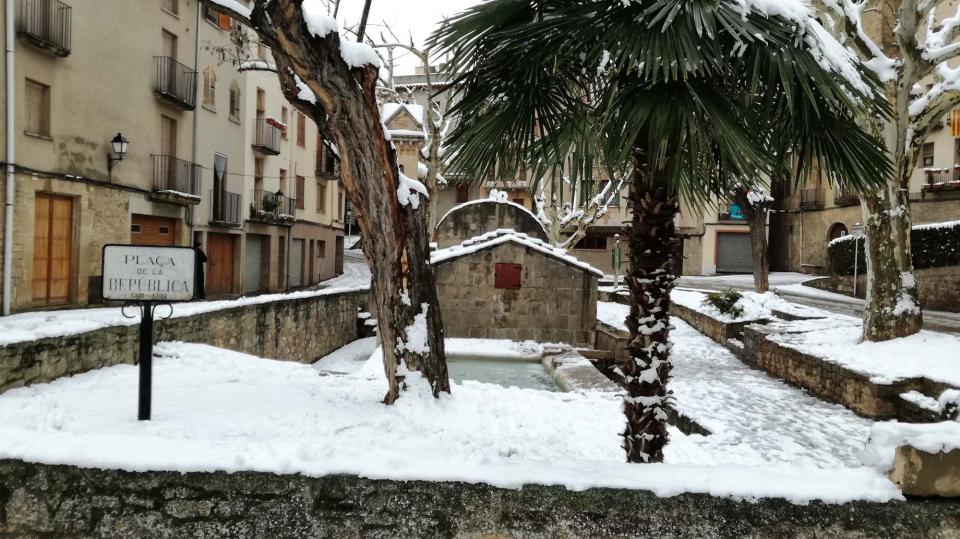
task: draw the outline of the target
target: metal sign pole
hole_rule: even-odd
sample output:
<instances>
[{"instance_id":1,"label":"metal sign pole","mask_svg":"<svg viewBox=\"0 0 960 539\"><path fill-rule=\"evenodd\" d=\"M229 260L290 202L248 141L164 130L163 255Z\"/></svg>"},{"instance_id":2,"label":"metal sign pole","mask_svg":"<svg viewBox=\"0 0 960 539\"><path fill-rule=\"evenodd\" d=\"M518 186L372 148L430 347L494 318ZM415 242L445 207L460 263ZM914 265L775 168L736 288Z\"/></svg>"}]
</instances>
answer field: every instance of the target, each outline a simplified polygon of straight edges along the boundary
<instances>
[{"instance_id":1,"label":"metal sign pole","mask_svg":"<svg viewBox=\"0 0 960 539\"><path fill-rule=\"evenodd\" d=\"M858 246L859 236L855 237L854 250L854 260L853 283L853 296L856 297L857 296L858 274Z\"/></svg>"},{"instance_id":2,"label":"metal sign pole","mask_svg":"<svg viewBox=\"0 0 960 539\"><path fill-rule=\"evenodd\" d=\"M151 416L152 390L152 366L153 344L153 305L150 301L141 303L142 315L139 331L139 381L138 404L138 421L150 420Z\"/></svg>"}]
</instances>

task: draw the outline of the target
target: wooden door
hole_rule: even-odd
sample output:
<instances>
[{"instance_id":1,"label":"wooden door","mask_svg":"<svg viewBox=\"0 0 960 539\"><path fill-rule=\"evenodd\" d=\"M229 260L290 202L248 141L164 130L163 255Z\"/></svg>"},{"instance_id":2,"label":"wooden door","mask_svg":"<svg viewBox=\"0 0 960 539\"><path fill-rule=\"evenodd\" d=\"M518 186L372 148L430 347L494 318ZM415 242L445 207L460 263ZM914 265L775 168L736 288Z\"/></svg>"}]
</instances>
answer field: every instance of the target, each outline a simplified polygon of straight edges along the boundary
<instances>
[{"instance_id":1,"label":"wooden door","mask_svg":"<svg viewBox=\"0 0 960 539\"><path fill-rule=\"evenodd\" d=\"M131 244L140 245L172 246L176 246L177 228L177 219L171 218L134 214L131 218Z\"/></svg>"},{"instance_id":2,"label":"wooden door","mask_svg":"<svg viewBox=\"0 0 960 539\"><path fill-rule=\"evenodd\" d=\"M73 203L72 198L41 193L37 193L35 204L35 218L32 297L36 305L62 305L70 302L71 285L73 278L72 269Z\"/></svg>"},{"instance_id":3,"label":"wooden door","mask_svg":"<svg viewBox=\"0 0 960 539\"><path fill-rule=\"evenodd\" d=\"M234 256L235 236L226 234L219 234L209 233L206 253L208 258L206 280L207 293L211 295L233 294L234 271L235 263Z\"/></svg>"}]
</instances>

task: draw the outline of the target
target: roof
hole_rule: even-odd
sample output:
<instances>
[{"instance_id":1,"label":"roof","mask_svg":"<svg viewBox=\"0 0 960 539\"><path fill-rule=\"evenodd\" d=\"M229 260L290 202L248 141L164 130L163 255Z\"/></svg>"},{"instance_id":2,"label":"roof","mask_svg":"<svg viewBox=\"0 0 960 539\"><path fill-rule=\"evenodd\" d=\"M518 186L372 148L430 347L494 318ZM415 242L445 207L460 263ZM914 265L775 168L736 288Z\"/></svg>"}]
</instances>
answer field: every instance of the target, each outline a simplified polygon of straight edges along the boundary
<instances>
[{"instance_id":1,"label":"roof","mask_svg":"<svg viewBox=\"0 0 960 539\"><path fill-rule=\"evenodd\" d=\"M431 263L435 265L507 243L512 243L532 249L576 268L593 274L598 277L604 277L603 272L569 254L565 250L523 233L517 232L511 229L499 229L467 240L460 244L432 252L431 257Z\"/></svg>"},{"instance_id":2,"label":"roof","mask_svg":"<svg viewBox=\"0 0 960 539\"><path fill-rule=\"evenodd\" d=\"M386 124L396 116L401 110L405 110L414 119L418 126L422 126L424 123L424 107L418 104L385 103L381 114L383 123Z\"/></svg>"}]
</instances>

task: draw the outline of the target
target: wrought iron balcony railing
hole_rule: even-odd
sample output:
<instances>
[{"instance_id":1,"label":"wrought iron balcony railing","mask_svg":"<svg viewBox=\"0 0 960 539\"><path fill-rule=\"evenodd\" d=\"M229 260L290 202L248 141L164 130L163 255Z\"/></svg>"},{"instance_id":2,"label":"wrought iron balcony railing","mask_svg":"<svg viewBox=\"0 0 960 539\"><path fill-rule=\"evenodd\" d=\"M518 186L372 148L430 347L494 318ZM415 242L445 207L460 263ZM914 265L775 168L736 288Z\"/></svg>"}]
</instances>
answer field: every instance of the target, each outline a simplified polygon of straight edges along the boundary
<instances>
[{"instance_id":1,"label":"wrought iron balcony railing","mask_svg":"<svg viewBox=\"0 0 960 539\"><path fill-rule=\"evenodd\" d=\"M805 210L815 210L823 208L823 198L822 189L818 188L812 188L808 189L804 189L800 190L800 209Z\"/></svg>"},{"instance_id":2,"label":"wrought iron balcony railing","mask_svg":"<svg viewBox=\"0 0 960 539\"><path fill-rule=\"evenodd\" d=\"M211 213L210 222L215 225L222 226L229 226L233 227L241 225L240 213L241 199L240 194L226 191L213 190L210 192L211 208Z\"/></svg>"},{"instance_id":3,"label":"wrought iron balcony railing","mask_svg":"<svg viewBox=\"0 0 960 539\"><path fill-rule=\"evenodd\" d=\"M834 192L834 204L837 206L851 206L859 204L859 197L855 192L847 190L841 189Z\"/></svg>"},{"instance_id":4,"label":"wrought iron balcony railing","mask_svg":"<svg viewBox=\"0 0 960 539\"><path fill-rule=\"evenodd\" d=\"M187 197L191 196L199 199L200 193L200 179L202 170L199 165L167 155L152 155L153 160L154 192L167 192L171 194Z\"/></svg>"},{"instance_id":5,"label":"wrought iron balcony railing","mask_svg":"<svg viewBox=\"0 0 960 539\"><path fill-rule=\"evenodd\" d=\"M20 0L20 9L17 24L17 33L25 40L33 45L62 57L67 57L71 53L72 21L72 8L58 0Z\"/></svg>"},{"instance_id":6,"label":"wrought iron balcony railing","mask_svg":"<svg viewBox=\"0 0 960 539\"><path fill-rule=\"evenodd\" d=\"M254 138L252 144L252 148L259 153L266 155L279 155L281 146L281 130L267 120L263 119L254 120Z\"/></svg>"},{"instance_id":7,"label":"wrought iron balcony railing","mask_svg":"<svg viewBox=\"0 0 960 539\"><path fill-rule=\"evenodd\" d=\"M281 193L277 193L265 190L253 190L250 208L251 219L273 222L293 222L295 219L296 199L286 196Z\"/></svg>"},{"instance_id":8,"label":"wrought iron balcony railing","mask_svg":"<svg viewBox=\"0 0 960 539\"><path fill-rule=\"evenodd\" d=\"M194 110L196 101L197 72L185 65L181 64L172 58L164 56L158 56L153 58L155 64L154 93L160 97L186 110Z\"/></svg>"}]
</instances>

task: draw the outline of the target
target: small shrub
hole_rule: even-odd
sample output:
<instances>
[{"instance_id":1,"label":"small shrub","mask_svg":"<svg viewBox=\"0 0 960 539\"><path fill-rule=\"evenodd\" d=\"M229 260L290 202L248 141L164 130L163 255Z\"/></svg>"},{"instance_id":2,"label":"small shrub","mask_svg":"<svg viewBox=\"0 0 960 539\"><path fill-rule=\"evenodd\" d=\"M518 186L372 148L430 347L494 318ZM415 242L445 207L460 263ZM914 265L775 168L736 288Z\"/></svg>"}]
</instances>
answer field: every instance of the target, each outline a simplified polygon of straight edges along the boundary
<instances>
[{"instance_id":1,"label":"small shrub","mask_svg":"<svg viewBox=\"0 0 960 539\"><path fill-rule=\"evenodd\" d=\"M739 291L731 289L721 292L708 293L704 303L711 305L717 309L720 313L728 315L734 318L737 318L743 315L743 309L736 304L744 297Z\"/></svg>"}]
</instances>

